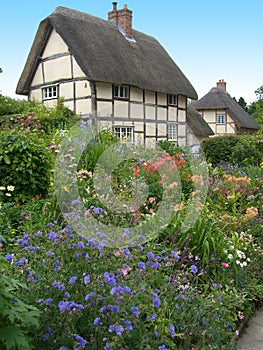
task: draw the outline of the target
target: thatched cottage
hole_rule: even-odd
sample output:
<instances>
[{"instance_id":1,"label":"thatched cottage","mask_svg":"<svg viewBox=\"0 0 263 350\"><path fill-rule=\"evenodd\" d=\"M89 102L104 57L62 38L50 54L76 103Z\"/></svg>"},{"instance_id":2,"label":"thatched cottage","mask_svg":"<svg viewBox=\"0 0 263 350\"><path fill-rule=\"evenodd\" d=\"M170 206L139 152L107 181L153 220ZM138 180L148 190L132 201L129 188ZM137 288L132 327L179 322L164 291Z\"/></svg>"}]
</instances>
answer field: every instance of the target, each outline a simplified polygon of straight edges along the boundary
<instances>
[{"instance_id":1,"label":"thatched cottage","mask_svg":"<svg viewBox=\"0 0 263 350\"><path fill-rule=\"evenodd\" d=\"M41 101L48 106L54 105L59 97L63 97L65 105L79 115L93 123L98 123L112 127L115 133L120 136L125 137L131 142L141 140L146 146L161 139L173 140L182 146L188 144L187 135L192 132L187 129L187 99L197 99L196 91L183 73L156 39L132 28L132 12L125 4L123 9L117 9L117 3L113 1L113 9L108 14L108 21L81 12L63 7L56 8L54 12L41 22L38 29L24 68L17 86L16 94L27 95L29 99Z\"/></svg>"},{"instance_id":2,"label":"thatched cottage","mask_svg":"<svg viewBox=\"0 0 263 350\"><path fill-rule=\"evenodd\" d=\"M252 117L237 103L235 99L230 96L226 89L226 83L223 79L218 81L216 87L212 88L204 97L197 101L193 102L193 107L201 114L202 118L206 121L213 131L215 135L239 135L245 133L253 133L260 129L260 127Z\"/></svg>"}]
</instances>

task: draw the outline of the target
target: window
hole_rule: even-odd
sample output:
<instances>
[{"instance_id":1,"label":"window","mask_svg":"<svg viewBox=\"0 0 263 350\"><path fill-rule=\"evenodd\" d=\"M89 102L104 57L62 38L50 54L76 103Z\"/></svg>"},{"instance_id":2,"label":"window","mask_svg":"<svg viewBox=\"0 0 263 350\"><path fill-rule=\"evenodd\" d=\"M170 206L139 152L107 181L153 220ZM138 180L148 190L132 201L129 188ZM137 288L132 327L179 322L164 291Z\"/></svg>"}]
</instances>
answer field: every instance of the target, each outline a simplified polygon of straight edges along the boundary
<instances>
[{"instance_id":1,"label":"window","mask_svg":"<svg viewBox=\"0 0 263 350\"><path fill-rule=\"evenodd\" d=\"M177 140L177 124L168 124L168 140L173 141Z\"/></svg>"},{"instance_id":2,"label":"window","mask_svg":"<svg viewBox=\"0 0 263 350\"><path fill-rule=\"evenodd\" d=\"M217 124L223 125L226 124L226 118L225 114L218 114L217 117Z\"/></svg>"},{"instance_id":3,"label":"window","mask_svg":"<svg viewBox=\"0 0 263 350\"><path fill-rule=\"evenodd\" d=\"M58 85L53 85L49 86L42 88L42 98L43 100L57 98L58 96Z\"/></svg>"},{"instance_id":4,"label":"window","mask_svg":"<svg viewBox=\"0 0 263 350\"><path fill-rule=\"evenodd\" d=\"M133 127L114 127L114 132L116 136L120 139L130 143L133 143L134 141L134 131Z\"/></svg>"},{"instance_id":5,"label":"window","mask_svg":"<svg viewBox=\"0 0 263 350\"><path fill-rule=\"evenodd\" d=\"M114 85L114 97L117 98L124 99L128 99L129 95L129 87L124 85Z\"/></svg>"},{"instance_id":6,"label":"window","mask_svg":"<svg viewBox=\"0 0 263 350\"><path fill-rule=\"evenodd\" d=\"M176 106L177 104L177 95L175 95L169 94L168 97L168 105L172 105Z\"/></svg>"}]
</instances>

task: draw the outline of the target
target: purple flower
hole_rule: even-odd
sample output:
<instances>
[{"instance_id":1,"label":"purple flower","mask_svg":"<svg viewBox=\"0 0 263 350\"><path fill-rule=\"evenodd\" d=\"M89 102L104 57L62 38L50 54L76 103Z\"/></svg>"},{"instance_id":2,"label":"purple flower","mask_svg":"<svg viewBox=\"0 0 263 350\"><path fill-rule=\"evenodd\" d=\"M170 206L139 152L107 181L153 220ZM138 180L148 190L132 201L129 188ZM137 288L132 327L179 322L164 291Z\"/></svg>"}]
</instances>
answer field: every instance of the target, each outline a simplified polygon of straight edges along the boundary
<instances>
[{"instance_id":1,"label":"purple flower","mask_svg":"<svg viewBox=\"0 0 263 350\"><path fill-rule=\"evenodd\" d=\"M49 256L54 256L55 255L54 252L50 251L46 252L46 255Z\"/></svg>"},{"instance_id":2,"label":"purple flower","mask_svg":"<svg viewBox=\"0 0 263 350\"><path fill-rule=\"evenodd\" d=\"M153 260L155 257L153 252L148 252L147 255L148 258Z\"/></svg>"},{"instance_id":3,"label":"purple flower","mask_svg":"<svg viewBox=\"0 0 263 350\"><path fill-rule=\"evenodd\" d=\"M85 247L84 243L81 241L79 242L78 243L78 247L82 249L86 248Z\"/></svg>"},{"instance_id":4,"label":"purple flower","mask_svg":"<svg viewBox=\"0 0 263 350\"><path fill-rule=\"evenodd\" d=\"M115 327L114 325L110 325L109 328L108 332L112 333L113 331L114 333Z\"/></svg>"},{"instance_id":5,"label":"purple flower","mask_svg":"<svg viewBox=\"0 0 263 350\"><path fill-rule=\"evenodd\" d=\"M117 285L114 274L109 272L105 272L104 275L104 279L107 284L112 286L116 286Z\"/></svg>"},{"instance_id":6,"label":"purple flower","mask_svg":"<svg viewBox=\"0 0 263 350\"><path fill-rule=\"evenodd\" d=\"M90 275L88 274L84 274L84 283L86 286L89 282L90 284Z\"/></svg>"},{"instance_id":7,"label":"purple flower","mask_svg":"<svg viewBox=\"0 0 263 350\"><path fill-rule=\"evenodd\" d=\"M140 315L139 309L137 307L133 307L132 305L131 309L132 313L137 317L141 316Z\"/></svg>"},{"instance_id":8,"label":"purple flower","mask_svg":"<svg viewBox=\"0 0 263 350\"><path fill-rule=\"evenodd\" d=\"M151 317L149 316L148 315L146 320L149 321L153 321L157 319L157 315L155 312Z\"/></svg>"},{"instance_id":9,"label":"purple flower","mask_svg":"<svg viewBox=\"0 0 263 350\"><path fill-rule=\"evenodd\" d=\"M100 325L101 323L100 324L100 319L98 316L96 319L95 317L94 323L93 321L94 325Z\"/></svg>"},{"instance_id":10,"label":"purple flower","mask_svg":"<svg viewBox=\"0 0 263 350\"><path fill-rule=\"evenodd\" d=\"M161 345L160 347L159 345L159 350L167 350L166 346L165 345Z\"/></svg>"},{"instance_id":11,"label":"purple flower","mask_svg":"<svg viewBox=\"0 0 263 350\"><path fill-rule=\"evenodd\" d=\"M168 328L169 332L170 332L172 337L176 336L175 335L175 329L173 325L169 325Z\"/></svg>"},{"instance_id":12,"label":"purple flower","mask_svg":"<svg viewBox=\"0 0 263 350\"><path fill-rule=\"evenodd\" d=\"M126 256L130 255L130 253L129 249L125 248L123 251L123 252Z\"/></svg>"},{"instance_id":13,"label":"purple flower","mask_svg":"<svg viewBox=\"0 0 263 350\"><path fill-rule=\"evenodd\" d=\"M63 346L58 349L60 350L68 350L68 347L64 346Z\"/></svg>"},{"instance_id":14,"label":"purple flower","mask_svg":"<svg viewBox=\"0 0 263 350\"><path fill-rule=\"evenodd\" d=\"M155 338L159 337L157 336L159 335L157 330L155 329L153 333Z\"/></svg>"},{"instance_id":15,"label":"purple flower","mask_svg":"<svg viewBox=\"0 0 263 350\"><path fill-rule=\"evenodd\" d=\"M47 298L45 302L47 306L51 306L50 305L53 300L52 298L48 298L48 300Z\"/></svg>"},{"instance_id":16,"label":"purple flower","mask_svg":"<svg viewBox=\"0 0 263 350\"><path fill-rule=\"evenodd\" d=\"M155 295L154 294L153 305L154 307L158 308L161 304L161 302L159 298Z\"/></svg>"},{"instance_id":17,"label":"purple flower","mask_svg":"<svg viewBox=\"0 0 263 350\"><path fill-rule=\"evenodd\" d=\"M115 331L117 335L117 336L121 336L124 331L124 329L122 325L118 325L116 326L115 327Z\"/></svg>"},{"instance_id":18,"label":"purple flower","mask_svg":"<svg viewBox=\"0 0 263 350\"><path fill-rule=\"evenodd\" d=\"M26 262L27 264L27 259L26 258L22 258L14 264L15 267L20 266L25 266Z\"/></svg>"},{"instance_id":19,"label":"purple flower","mask_svg":"<svg viewBox=\"0 0 263 350\"><path fill-rule=\"evenodd\" d=\"M119 307L115 305L109 305L108 304L107 309L113 311L115 313L119 312Z\"/></svg>"},{"instance_id":20,"label":"purple flower","mask_svg":"<svg viewBox=\"0 0 263 350\"><path fill-rule=\"evenodd\" d=\"M76 335L78 336L75 336L75 340L78 342L77 345L77 346L82 348L84 349L86 345L87 341L80 336Z\"/></svg>"},{"instance_id":21,"label":"purple flower","mask_svg":"<svg viewBox=\"0 0 263 350\"><path fill-rule=\"evenodd\" d=\"M54 281L53 286L53 287L59 289L57 290L63 291L65 289L65 285L64 284L57 281Z\"/></svg>"},{"instance_id":22,"label":"purple flower","mask_svg":"<svg viewBox=\"0 0 263 350\"><path fill-rule=\"evenodd\" d=\"M144 262L139 262L137 266L139 266L137 267L143 270L147 270L146 269Z\"/></svg>"},{"instance_id":23,"label":"purple flower","mask_svg":"<svg viewBox=\"0 0 263 350\"><path fill-rule=\"evenodd\" d=\"M5 259L10 262L14 259L12 255L11 254L7 254L6 256L5 254Z\"/></svg>"},{"instance_id":24,"label":"purple flower","mask_svg":"<svg viewBox=\"0 0 263 350\"><path fill-rule=\"evenodd\" d=\"M106 344L104 348L104 350L112 350L111 346L107 344Z\"/></svg>"},{"instance_id":25,"label":"purple flower","mask_svg":"<svg viewBox=\"0 0 263 350\"><path fill-rule=\"evenodd\" d=\"M172 250L171 252L171 256L174 258L175 258L176 261L179 261L180 257L177 253L178 252L176 252Z\"/></svg>"},{"instance_id":26,"label":"purple flower","mask_svg":"<svg viewBox=\"0 0 263 350\"><path fill-rule=\"evenodd\" d=\"M66 298L70 298L72 296L67 292L64 293L64 294Z\"/></svg>"},{"instance_id":27,"label":"purple flower","mask_svg":"<svg viewBox=\"0 0 263 350\"><path fill-rule=\"evenodd\" d=\"M191 265L191 271L194 275L195 274L198 272L198 268L194 265Z\"/></svg>"},{"instance_id":28,"label":"purple flower","mask_svg":"<svg viewBox=\"0 0 263 350\"><path fill-rule=\"evenodd\" d=\"M92 292L94 293L90 293L86 295L85 300L88 301L91 297L95 297L97 295L96 292Z\"/></svg>"},{"instance_id":29,"label":"purple flower","mask_svg":"<svg viewBox=\"0 0 263 350\"><path fill-rule=\"evenodd\" d=\"M60 301L58 305L59 310L63 313L64 312L68 310L69 306L69 302L67 301Z\"/></svg>"},{"instance_id":30,"label":"purple flower","mask_svg":"<svg viewBox=\"0 0 263 350\"><path fill-rule=\"evenodd\" d=\"M69 283L72 285L75 284L76 280L77 280L77 276L74 276L69 279Z\"/></svg>"},{"instance_id":31,"label":"purple flower","mask_svg":"<svg viewBox=\"0 0 263 350\"><path fill-rule=\"evenodd\" d=\"M132 331L133 328L131 322L127 320L124 320L123 323L124 323L126 328L128 331Z\"/></svg>"}]
</instances>

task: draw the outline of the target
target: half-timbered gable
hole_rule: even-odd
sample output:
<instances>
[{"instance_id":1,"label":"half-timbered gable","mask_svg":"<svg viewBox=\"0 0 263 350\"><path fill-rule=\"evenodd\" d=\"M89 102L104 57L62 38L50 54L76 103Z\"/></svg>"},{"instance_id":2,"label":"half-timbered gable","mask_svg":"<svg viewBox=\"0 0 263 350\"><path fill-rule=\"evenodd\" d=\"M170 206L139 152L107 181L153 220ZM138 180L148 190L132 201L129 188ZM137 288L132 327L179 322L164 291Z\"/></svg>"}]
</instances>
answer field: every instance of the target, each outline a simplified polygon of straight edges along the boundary
<instances>
[{"instance_id":1,"label":"half-timbered gable","mask_svg":"<svg viewBox=\"0 0 263 350\"><path fill-rule=\"evenodd\" d=\"M245 133L252 133L260 129L260 127L256 122L230 95L226 90L226 82L220 79L217 83L217 87L211 89L208 94L207 94L199 100L193 103L193 107L200 113L202 117L208 124L213 131L215 135L237 135Z\"/></svg>"},{"instance_id":2,"label":"half-timbered gable","mask_svg":"<svg viewBox=\"0 0 263 350\"><path fill-rule=\"evenodd\" d=\"M146 145L154 144L161 139L174 141L181 145L187 145L187 99L197 99L197 95L191 84L179 68L156 39L132 28L132 11L128 9L126 4L122 10L117 10L117 3L113 3L113 9L108 14L108 21L80 12L63 7L59 7L49 16L43 20L40 24L24 68L17 86L17 93L26 95L31 99L35 99L49 106L53 106L59 97L63 97L65 105L83 118L113 129L116 134L123 135L131 142L142 142Z\"/></svg>"}]
</instances>

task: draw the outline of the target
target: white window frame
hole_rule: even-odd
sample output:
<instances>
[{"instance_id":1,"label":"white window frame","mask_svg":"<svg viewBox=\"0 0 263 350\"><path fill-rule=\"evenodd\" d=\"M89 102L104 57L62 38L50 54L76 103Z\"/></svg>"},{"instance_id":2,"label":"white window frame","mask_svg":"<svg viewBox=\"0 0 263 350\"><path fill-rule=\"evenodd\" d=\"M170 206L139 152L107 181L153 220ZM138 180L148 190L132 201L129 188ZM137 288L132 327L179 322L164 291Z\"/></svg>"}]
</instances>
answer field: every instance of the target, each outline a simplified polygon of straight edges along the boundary
<instances>
[{"instance_id":1,"label":"white window frame","mask_svg":"<svg viewBox=\"0 0 263 350\"><path fill-rule=\"evenodd\" d=\"M58 91L59 85L57 84L52 84L54 85L50 85L42 87L42 100L46 100L58 98Z\"/></svg>"},{"instance_id":2,"label":"white window frame","mask_svg":"<svg viewBox=\"0 0 263 350\"><path fill-rule=\"evenodd\" d=\"M175 106L177 106L177 95L173 94L168 94L168 105Z\"/></svg>"},{"instance_id":3,"label":"white window frame","mask_svg":"<svg viewBox=\"0 0 263 350\"><path fill-rule=\"evenodd\" d=\"M114 98L121 99L125 99L126 101L129 97L129 86L127 85L114 85L114 89L113 94L114 94Z\"/></svg>"},{"instance_id":4,"label":"white window frame","mask_svg":"<svg viewBox=\"0 0 263 350\"><path fill-rule=\"evenodd\" d=\"M226 123L226 115L224 114L217 114L216 119L216 124L219 125L225 125Z\"/></svg>"},{"instance_id":5,"label":"white window frame","mask_svg":"<svg viewBox=\"0 0 263 350\"><path fill-rule=\"evenodd\" d=\"M178 125L174 123L169 123L167 127L168 128L167 132L168 130L168 141L177 141L178 139Z\"/></svg>"},{"instance_id":6,"label":"white window frame","mask_svg":"<svg viewBox=\"0 0 263 350\"><path fill-rule=\"evenodd\" d=\"M122 126L117 125L113 126L113 131L114 133L121 141L129 143L134 143L134 127L130 126Z\"/></svg>"}]
</instances>

